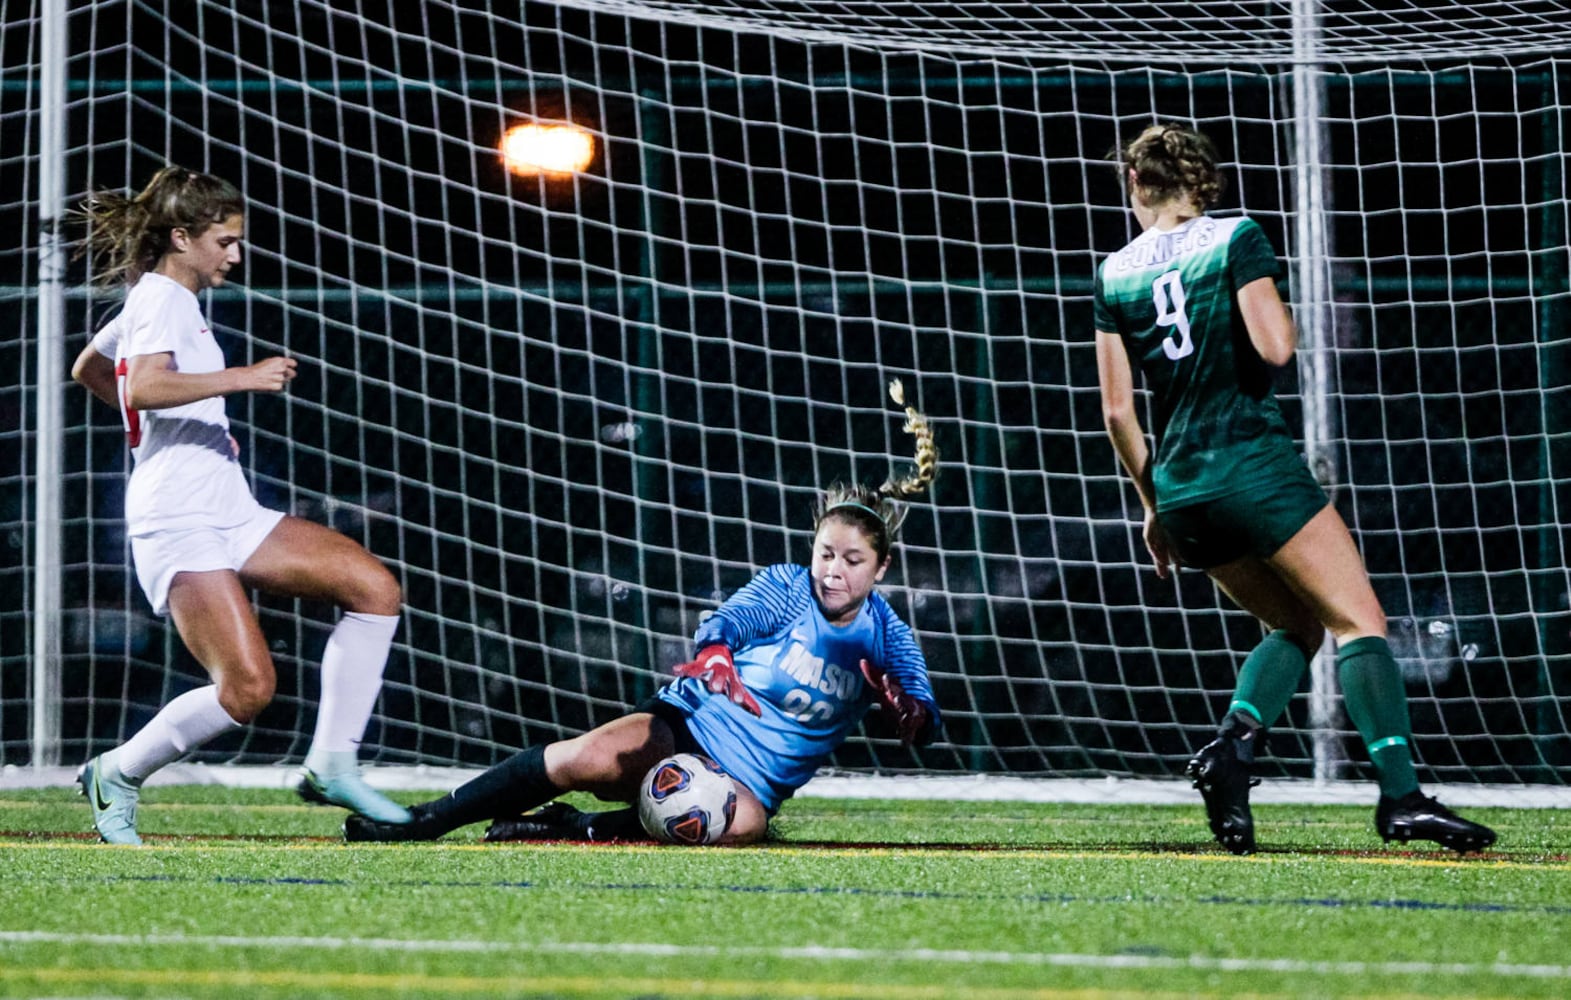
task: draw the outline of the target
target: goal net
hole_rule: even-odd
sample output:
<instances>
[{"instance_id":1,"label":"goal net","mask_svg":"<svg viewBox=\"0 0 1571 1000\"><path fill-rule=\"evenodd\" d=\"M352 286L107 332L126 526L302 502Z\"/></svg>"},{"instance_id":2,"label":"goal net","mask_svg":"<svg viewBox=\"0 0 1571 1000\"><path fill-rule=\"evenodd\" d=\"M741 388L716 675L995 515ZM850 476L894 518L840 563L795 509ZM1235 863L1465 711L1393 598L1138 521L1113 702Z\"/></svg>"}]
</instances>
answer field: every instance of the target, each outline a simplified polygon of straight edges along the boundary
<instances>
[{"instance_id":1,"label":"goal net","mask_svg":"<svg viewBox=\"0 0 1571 1000\"><path fill-rule=\"evenodd\" d=\"M918 632L948 724L945 741L912 753L874 729L836 756L844 769L1069 776L1173 776L1215 727L1258 628L1193 571L1159 582L1144 555L1136 502L1101 428L1090 294L1095 265L1134 234L1107 152L1158 118L1198 125L1218 143L1231 184L1219 212L1256 218L1287 263L1285 290L1314 339L1277 385L1366 557L1406 680L1424 780L1566 783L1571 682L1567 560L1571 434L1566 168L1571 26L1556 3L1035 4L827 2L221 3L73 4L67 13L64 191L134 188L169 160L234 179L251 205L241 280L203 301L232 365L286 352L301 363L288 395L229 398L244 465L262 502L330 525L362 542L399 574L408 605L365 754L382 763L478 764L615 719L664 683L700 618L765 564L806 559L813 491L835 480L879 481L911 452L882 387L897 376L934 424L945 467L930 501L915 503L883 591ZM64 404L60 759L71 764L130 735L166 700L206 679L136 588L120 511L129 456L115 414L73 387ZM0 502L8 526L0 573L0 761L29 762L36 471L36 312L41 64L38 4L6 4L0 31L0 226L0 299L23 333L1 347ZM331 608L259 598L280 678L277 700L254 725L201 751L209 762L299 759L309 738ZM1366 759L1331 687L1297 696L1272 739L1277 774L1358 778ZM505 130L523 123L578 123L594 136L594 158L580 174L516 174L497 154ZM73 264L64 333L67 362L118 305Z\"/></svg>"}]
</instances>

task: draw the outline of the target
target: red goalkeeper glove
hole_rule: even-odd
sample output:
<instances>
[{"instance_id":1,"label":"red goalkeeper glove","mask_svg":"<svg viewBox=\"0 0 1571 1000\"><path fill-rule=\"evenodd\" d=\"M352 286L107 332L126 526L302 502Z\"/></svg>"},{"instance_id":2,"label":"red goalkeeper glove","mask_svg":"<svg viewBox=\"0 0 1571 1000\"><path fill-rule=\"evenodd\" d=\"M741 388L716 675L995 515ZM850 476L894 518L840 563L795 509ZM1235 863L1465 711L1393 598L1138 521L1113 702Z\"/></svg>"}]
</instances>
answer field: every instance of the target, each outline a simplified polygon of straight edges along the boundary
<instances>
[{"instance_id":1,"label":"red goalkeeper glove","mask_svg":"<svg viewBox=\"0 0 1571 1000\"><path fill-rule=\"evenodd\" d=\"M724 695L737 705L755 716L761 716L761 710L757 702L743 684L736 670L730 649L721 644L712 644L703 648L694 661L677 665L673 670L677 677L699 679L713 693Z\"/></svg>"},{"instance_id":2,"label":"red goalkeeper glove","mask_svg":"<svg viewBox=\"0 0 1571 1000\"><path fill-rule=\"evenodd\" d=\"M892 713L898 738L907 746L915 744L925 733L929 717L926 707L914 697L908 694L898 680L864 658L860 664L861 670L868 683L883 709Z\"/></svg>"}]
</instances>

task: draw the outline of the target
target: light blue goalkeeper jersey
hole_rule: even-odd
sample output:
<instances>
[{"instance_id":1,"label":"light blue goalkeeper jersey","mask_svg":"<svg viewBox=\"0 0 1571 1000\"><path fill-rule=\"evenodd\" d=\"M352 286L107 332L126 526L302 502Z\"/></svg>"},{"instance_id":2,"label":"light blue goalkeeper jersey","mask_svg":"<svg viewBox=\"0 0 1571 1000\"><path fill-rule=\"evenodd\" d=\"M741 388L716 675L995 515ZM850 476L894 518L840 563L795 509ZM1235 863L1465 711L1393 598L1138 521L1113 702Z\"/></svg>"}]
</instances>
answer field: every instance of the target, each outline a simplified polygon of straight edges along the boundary
<instances>
[{"instance_id":1,"label":"light blue goalkeeper jersey","mask_svg":"<svg viewBox=\"0 0 1571 1000\"><path fill-rule=\"evenodd\" d=\"M723 695L712 694L699 679L680 678L659 692L659 697L683 710L693 737L722 768L752 791L771 813L814 775L875 702L859 667L863 658L885 670L926 706L934 729L940 722L924 658L911 630L880 595L872 593L851 623L835 627L825 619L813 594L809 568L799 565L774 565L763 570L701 624L694 637L695 650L718 642L731 649L740 679L759 704L763 717L755 717Z\"/></svg>"}]
</instances>

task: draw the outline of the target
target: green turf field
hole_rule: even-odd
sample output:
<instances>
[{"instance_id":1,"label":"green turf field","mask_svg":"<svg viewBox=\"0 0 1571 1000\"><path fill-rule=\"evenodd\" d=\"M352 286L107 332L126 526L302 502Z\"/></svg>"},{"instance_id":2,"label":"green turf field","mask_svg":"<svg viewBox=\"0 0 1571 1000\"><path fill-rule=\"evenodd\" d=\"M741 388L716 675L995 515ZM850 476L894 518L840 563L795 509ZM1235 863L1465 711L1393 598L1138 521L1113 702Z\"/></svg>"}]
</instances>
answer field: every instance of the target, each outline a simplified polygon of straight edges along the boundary
<instances>
[{"instance_id":1,"label":"green turf field","mask_svg":"<svg viewBox=\"0 0 1571 1000\"><path fill-rule=\"evenodd\" d=\"M476 826L435 844L346 846L337 840L339 811L302 806L287 792L192 787L150 789L139 816L144 848L107 848L88 833L87 808L72 790L0 791L0 995L46 997L702 997L953 998L1074 997L1571 997L1571 818L1556 810L1467 810L1501 831L1499 849L1476 858L1382 847L1372 830L1372 808L1266 805L1256 807L1264 853L1240 860L1211 844L1199 807L800 800L788 804L768 845L742 849L575 845L482 845Z\"/></svg>"}]
</instances>

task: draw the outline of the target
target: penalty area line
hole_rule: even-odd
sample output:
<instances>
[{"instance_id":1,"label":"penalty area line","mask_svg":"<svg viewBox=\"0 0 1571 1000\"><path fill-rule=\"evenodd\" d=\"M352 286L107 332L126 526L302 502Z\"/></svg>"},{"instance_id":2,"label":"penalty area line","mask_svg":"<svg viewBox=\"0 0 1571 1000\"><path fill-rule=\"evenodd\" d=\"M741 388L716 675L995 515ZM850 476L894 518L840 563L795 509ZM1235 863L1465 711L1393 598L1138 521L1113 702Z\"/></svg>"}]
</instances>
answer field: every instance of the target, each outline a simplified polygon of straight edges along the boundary
<instances>
[{"instance_id":1,"label":"penalty area line","mask_svg":"<svg viewBox=\"0 0 1571 1000\"><path fill-rule=\"evenodd\" d=\"M683 945L657 942L487 941L483 940L160 934L135 935L13 930L0 932L0 945L46 944L138 947L183 947L337 951L352 950L386 952L555 954L644 957L753 957L826 962L925 962L938 964L1067 967L1137 970L1157 970L1366 976L1373 975L1426 976L1493 976L1548 980L1571 979L1571 965L1541 964L1398 961L1356 961L1273 958L1074 953L1043 953L953 949L909 949L891 950L813 946L789 947Z\"/></svg>"}]
</instances>

